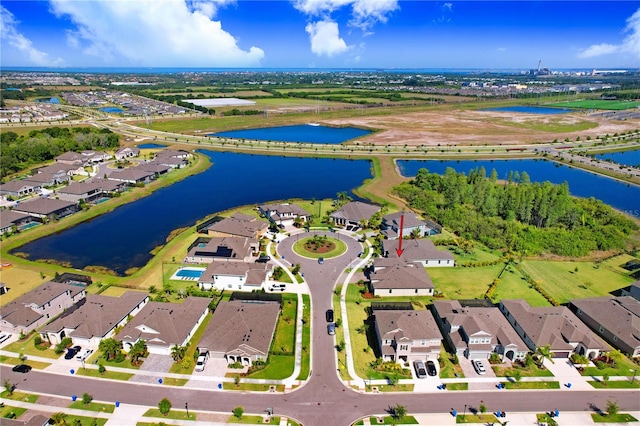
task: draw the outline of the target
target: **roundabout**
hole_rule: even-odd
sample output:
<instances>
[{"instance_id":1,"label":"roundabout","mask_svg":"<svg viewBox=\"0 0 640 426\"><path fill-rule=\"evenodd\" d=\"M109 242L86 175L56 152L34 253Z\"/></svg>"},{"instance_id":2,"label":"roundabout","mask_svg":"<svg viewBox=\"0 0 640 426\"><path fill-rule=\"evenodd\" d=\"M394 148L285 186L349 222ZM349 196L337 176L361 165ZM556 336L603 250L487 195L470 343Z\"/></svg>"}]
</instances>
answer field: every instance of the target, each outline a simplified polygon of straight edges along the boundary
<instances>
[{"instance_id":1,"label":"roundabout","mask_svg":"<svg viewBox=\"0 0 640 426\"><path fill-rule=\"evenodd\" d=\"M347 244L338 238L331 237L324 234L313 234L315 235L299 239L293 244L292 250L298 255L305 258L317 259L320 258L329 259L338 257L347 252Z\"/></svg>"}]
</instances>

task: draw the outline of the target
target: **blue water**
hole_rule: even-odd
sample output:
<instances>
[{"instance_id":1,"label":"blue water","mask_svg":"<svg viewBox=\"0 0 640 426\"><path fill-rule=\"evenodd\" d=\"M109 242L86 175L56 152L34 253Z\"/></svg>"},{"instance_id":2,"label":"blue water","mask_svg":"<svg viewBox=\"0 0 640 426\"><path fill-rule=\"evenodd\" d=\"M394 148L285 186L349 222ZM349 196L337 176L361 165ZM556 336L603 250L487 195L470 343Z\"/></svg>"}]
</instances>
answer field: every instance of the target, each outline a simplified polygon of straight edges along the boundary
<instances>
[{"instance_id":1,"label":"blue water","mask_svg":"<svg viewBox=\"0 0 640 426\"><path fill-rule=\"evenodd\" d=\"M180 277L191 278L197 279L201 277L204 272L204 269L181 269L177 271L175 275Z\"/></svg>"},{"instance_id":2,"label":"blue water","mask_svg":"<svg viewBox=\"0 0 640 426\"><path fill-rule=\"evenodd\" d=\"M51 97L53 98L46 98L36 99L36 102L43 103L56 104L60 104L59 98L55 97Z\"/></svg>"},{"instance_id":3,"label":"blue water","mask_svg":"<svg viewBox=\"0 0 640 426\"><path fill-rule=\"evenodd\" d=\"M154 143L144 143L146 144L141 144L137 145L138 148L143 149L160 149L165 148L168 146L166 145Z\"/></svg>"},{"instance_id":4,"label":"blue water","mask_svg":"<svg viewBox=\"0 0 640 426\"><path fill-rule=\"evenodd\" d=\"M462 161L450 160L397 160L397 166L403 176L408 177L414 177L420 168L425 168L434 173L443 174L447 167L453 167L456 171L467 173L474 168L484 167L488 177L492 169L496 169L499 179L507 179L509 171L525 171L529 174L531 181L548 181L558 184L568 182L570 194L581 197L594 197L622 211L635 216L640 215L640 187L624 183L579 169L540 159L523 159L521 160L466 160Z\"/></svg>"},{"instance_id":5,"label":"blue water","mask_svg":"<svg viewBox=\"0 0 640 426\"><path fill-rule=\"evenodd\" d=\"M316 143L337 144L372 133L368 130L349 127L339 128L323 126L308 125L298 125L251 129L221 132L206 135L209 136L224 137L231 138L287 142Z\"/></svg>"},{"instance_id":6,"label":"blue water","mask_svg":"<svg viewBox=\"0 0 640 426\"><path fill-rule=\"evenodd\" d=\"M292 198L315 199L335 198L338 192L349 192L371 177L371 163L366 160L282 157L221 152L201 151L210 157L213 166L203 172L161 189L148 196L117 208L113 211L59 233L42 238L20 247L16 251L27 253L31 259L55 259L68 262L75 268L83 268L88 265L102 265L122 275L128 268L144 266L152 257L150 253L154 248L165 243L166 238L173 229L189 226L208 215L236 207Z\"/></svg>"},{"instance_id":7,"label":"blue water","mask_svg":"<svg viewBox=\"0 0 640 426\"><path fill-rule=\"evenodd\" d=\"M527 106L509 106L505 107L500 107L484 109L484 111L509 112L523 113L538 114L562 114L571 112L574 110L563 108L551 108L547 107Z\"/></svg>"},{"instance_id":8,"label":"blue water","mask_svg":"<svg viewBox=\"0 0 640 426\"><path fill-rule=\"evenodd\" d=\"M609 160L619 164L627 166L640 167L640 149L631 150L622 152L614 152L610 153L596 154L594 157L600 160Z\"/></svg>"},{"instance_id":9,"label":"blue water","mask_svg":"<svg viewBox=\"0 0 640 426\"><path fill-rule=\"evenodd\" d=\"M99 108L99 112L100 111L108 113L115 113L119 114L123 112L123 110L122 108L114 107L102 107L104 108Z\"/></svg>"}]
</instances>

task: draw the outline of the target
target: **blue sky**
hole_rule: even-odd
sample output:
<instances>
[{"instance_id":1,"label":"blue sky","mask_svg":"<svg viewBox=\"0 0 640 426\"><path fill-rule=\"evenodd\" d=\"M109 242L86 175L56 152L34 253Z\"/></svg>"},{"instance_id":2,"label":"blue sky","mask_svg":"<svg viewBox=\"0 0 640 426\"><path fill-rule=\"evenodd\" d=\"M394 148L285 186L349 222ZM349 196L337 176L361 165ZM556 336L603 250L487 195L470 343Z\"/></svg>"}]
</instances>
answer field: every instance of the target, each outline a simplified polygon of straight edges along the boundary
<instances>
[{"instance_id":1,"label":"blue sky","mask_svg":"<svg viewBox=\"0 0 640 426\"><path fill-rule=\"evenodd\" d=\"M537 66L539 60L548 68L640 68L640 1L468 1L460 2L381 0L158 0L154 1L138 0L3 0L0 6L1 26L0 62L2 66L107 67L184 67L417 68L528 69Z\"/></svg>"}]
</instances>

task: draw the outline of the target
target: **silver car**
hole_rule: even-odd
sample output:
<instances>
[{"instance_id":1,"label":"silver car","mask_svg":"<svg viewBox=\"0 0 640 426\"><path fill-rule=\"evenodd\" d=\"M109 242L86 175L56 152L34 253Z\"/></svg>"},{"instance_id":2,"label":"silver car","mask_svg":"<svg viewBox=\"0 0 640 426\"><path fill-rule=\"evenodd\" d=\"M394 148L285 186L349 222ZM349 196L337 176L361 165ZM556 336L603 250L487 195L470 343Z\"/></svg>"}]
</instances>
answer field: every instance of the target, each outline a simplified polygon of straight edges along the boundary
<instances>
[{"instance_id":1,"label":"silver car","mask_svg":"<svg viewBox=\"0 0 640 426\"><path fill-rule=\"evenodd\" d=\"M415 362L414 360L414 368L416 373L416 377L419 378L423 378L427 377L427 373L424 362L420 360L416 360Z\"/></svg>"}]
</instances>

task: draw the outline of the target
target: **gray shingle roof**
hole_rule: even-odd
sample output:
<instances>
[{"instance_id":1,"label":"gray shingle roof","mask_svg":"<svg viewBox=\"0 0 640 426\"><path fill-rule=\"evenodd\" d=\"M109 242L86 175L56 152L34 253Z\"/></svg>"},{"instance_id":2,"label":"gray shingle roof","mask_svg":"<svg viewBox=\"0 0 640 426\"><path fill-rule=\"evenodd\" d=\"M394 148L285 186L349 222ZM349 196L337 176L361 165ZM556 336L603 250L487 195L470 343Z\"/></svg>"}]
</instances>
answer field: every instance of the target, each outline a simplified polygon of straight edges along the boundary
<instances>
[{"instance_id":1,"label":"gray shingle roof","mask_svg":"<svg viewBox=\"0 0 640 426\"><path fill-rule=\"evenodd\" d=\"M352 222L359 222L364 219L367 220L371 218L374 214L380 210L381 207L357 201L348 202L339 209L331 214L330 217L348 220Z\"/></svg>"},{"instance_id":2,"label":"gray shingle roof","mask_svg":"<svg viewBox=\"0 0 640 426\"><path fill-rule=\"evenodd\" d=\"M378 259L374 260L375 273L370 274L371 282L375 289L433 289L434 285L425 268L419 265L408 263L395 258L395 262L390 264L385 262L390 265L383 268L376 267Z\"/></svg>"},{"instance_id":3,"label":"gray shingle roof","mask_svg":"<svg viewBox=\"0 0 640 426\"><path fill-rule=\"evenodd\" d=\"M429 311L425 310L375 310L375 319L381 338L385 339L406 340L410 341L417 340L428 340L437 338L440 339L441 335L433 317Z\"/></svg>"}]
</instances>

